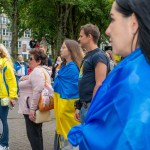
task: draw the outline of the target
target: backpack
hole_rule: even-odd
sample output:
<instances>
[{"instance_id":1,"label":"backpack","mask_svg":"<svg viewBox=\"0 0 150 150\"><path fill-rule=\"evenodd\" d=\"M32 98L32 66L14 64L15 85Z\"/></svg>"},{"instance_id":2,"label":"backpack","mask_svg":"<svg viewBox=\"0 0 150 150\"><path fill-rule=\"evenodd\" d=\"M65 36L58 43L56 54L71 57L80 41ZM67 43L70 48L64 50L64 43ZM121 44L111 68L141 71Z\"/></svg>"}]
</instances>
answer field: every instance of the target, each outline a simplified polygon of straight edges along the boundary
<instances>
[{"instance_id":1,"label":"backpack","mask_svg":"<svg viewBox=\"0 0 150 150\"><path fill-rule=\"evenodd\" d=\"M38 107L40 111L45 111L49 110L54 109L54 102L53 93L54 93L53 89L51 85L47 80L46 73L45 75L44 71L40 68L43 74L44 74L44 78L45 82L43 90L41 92L40 98L39 100Z\"/></svg>"}]
</instances>

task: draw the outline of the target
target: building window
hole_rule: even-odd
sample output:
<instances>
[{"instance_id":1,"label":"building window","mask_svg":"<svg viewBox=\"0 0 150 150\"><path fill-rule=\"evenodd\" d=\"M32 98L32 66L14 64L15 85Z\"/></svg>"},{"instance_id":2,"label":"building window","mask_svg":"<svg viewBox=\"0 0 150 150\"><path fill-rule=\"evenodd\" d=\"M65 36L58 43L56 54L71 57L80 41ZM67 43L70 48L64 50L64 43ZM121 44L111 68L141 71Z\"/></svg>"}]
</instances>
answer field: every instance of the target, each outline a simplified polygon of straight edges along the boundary
<instances>
[{"instance_id":1,"label":"building window","mask_svg":"<svg viewBox=\"0 0 150 150\"><path fill-rule=\"evenodd\" d=\"M18 48L21 48L22 44L21 46L21 41L18 41Z\"/></svg>"},{"instance_id":2,"label":"building window","mask_svg":"<svg viewBox=\"0 0 150 150\"><path fill-rule=\"evenodd\" d=\"M22 52L26 52L27 50L27 44L22 44Z\"/></svg>"},{"instance_id":3,"label":"building window","mask_svg":"<svg viewBox=\"0 0 150 150\"><path fill-rule=\"evenodd\" d=\"M9 19L5 17L2 17L2 24L6 24L10 23Z\"/></svg>"},{"instance_id":4,"label":"building window","mask_svg":"<svg viewBox=\"0 0 150 150\"><path fill-rule=\"evenodd\" d=\"M29 38L31 37L31 32L27 30L27 31L24 32L24 37Z\"/></svg>"},{"instance_id":5,"label":"building window","mask_svg":"<svg viewBox=\"0 0 150 150\"><path fill-rule=\"evenodd\" d=\"M7 20L4 16L2 19L2 23L5 24L7 24Z\"/></svg>"},{"instance_id":6,"label":"building window","mask_svg":"<svg viewBox=\"0 0 150 150\"><path fill-rule=\"evenodd\" d=\"M9 30L7 29L2 29L2 35L7 36L9 35Z\"/></svg>"},{"instance_id":7,"label":"building window","mask_svg":"<svg viewBox=\"0 0 150 150\"><path fill-rule=\"evenodd\" d=\"M3 43L5 47L9 47L9 41L4 40Z\"/></svg>"}]
</instances>

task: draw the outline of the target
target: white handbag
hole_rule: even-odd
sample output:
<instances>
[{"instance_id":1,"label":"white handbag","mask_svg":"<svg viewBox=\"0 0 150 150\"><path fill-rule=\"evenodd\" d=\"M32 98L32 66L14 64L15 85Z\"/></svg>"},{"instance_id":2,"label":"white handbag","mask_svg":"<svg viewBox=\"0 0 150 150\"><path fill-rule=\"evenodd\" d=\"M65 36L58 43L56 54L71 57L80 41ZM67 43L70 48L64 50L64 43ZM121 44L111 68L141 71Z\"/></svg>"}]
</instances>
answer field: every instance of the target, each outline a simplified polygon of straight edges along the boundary
<instances>
[{"instance_id":1,"label":"white handbag","mask_svg":"<svg viewBox=\"0 0 150 150\"><path fill-rule=\"evenodd\" d=\"M50 111L44 111L36 110L36 116L35 123L40 123L49 122L50 120Z\"/></svg>"},{"instance_id":2,"label":"white handbag","mask_svg":"<svg viewBox=\"0 0 150 150\"><path fill-rule=\"evenodd\" d=\"M10 101L10 99L8 98L1 98L1 106L8 106Z\"/></svg>"}]
</instances>

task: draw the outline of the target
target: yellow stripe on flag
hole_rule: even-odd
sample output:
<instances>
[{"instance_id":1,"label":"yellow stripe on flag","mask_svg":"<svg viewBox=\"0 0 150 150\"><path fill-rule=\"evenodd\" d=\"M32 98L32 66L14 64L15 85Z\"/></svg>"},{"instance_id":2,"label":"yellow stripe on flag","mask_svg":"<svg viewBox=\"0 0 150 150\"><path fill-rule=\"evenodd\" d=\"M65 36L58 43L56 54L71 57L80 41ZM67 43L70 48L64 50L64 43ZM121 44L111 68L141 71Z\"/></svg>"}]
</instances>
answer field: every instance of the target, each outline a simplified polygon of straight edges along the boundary
<instances>
[{"instance_id":1,"label":"yellow stripe on flag","mask_svg":"<svg viewBox=\"0 0 150 150\"><path fill-rule=\"evenodd\" d=\"M66 139L67 139L67 135L70 129L74 126L80 124L80 122L76 121L74 118L75 109L74 108L74 102L79 99L70 99L72 100L64 99L60 98L60 95L59 94L55 92L54 95L54 108L56 120L56 130L57 134L63 135L62 136Z\"/></svg>"}]
</instances>

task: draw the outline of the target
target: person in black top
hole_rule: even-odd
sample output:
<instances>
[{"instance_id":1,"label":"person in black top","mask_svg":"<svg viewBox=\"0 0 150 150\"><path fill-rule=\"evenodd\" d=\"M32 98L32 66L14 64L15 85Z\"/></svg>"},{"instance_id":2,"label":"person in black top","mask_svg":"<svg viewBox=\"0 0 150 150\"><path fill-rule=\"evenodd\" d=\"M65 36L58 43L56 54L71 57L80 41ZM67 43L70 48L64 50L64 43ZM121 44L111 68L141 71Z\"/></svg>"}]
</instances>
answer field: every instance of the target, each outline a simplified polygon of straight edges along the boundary
<instances>
[{"instance_id":1,"label":"person in black top","mask_svg":"<svg viewBox=\"0 0 150 150\"><path fill-rule=\"evenodd\" d=\"M31 49L34 48L35 48L36 44L36 42L34 38L32 36L32 39L29 43Z\"/></svg>"},{"instance_id":2,"label":"person in black top","mask_svg":"<svg viewBox=\"0 0 150 150\"><path fill-rule=\"evenodd\" d=\"M52 71L52 61L50 56L48 54L48 58L47 65ZM42 43L39 47L39 49L43 50L47 55L47 50L43 44Z\"/></svg>"},{"instance_id":3,"label":"person in black top","mask_svg":"<svg viewBox=\"0 0 150 150\"><path fill-rule=\"evenodd\" d=\"M98 87L102 85L102 83L106 77L106 76L110 69L109 62L109 61L106 55L103 51L99 49L97 45L100 35L100 34L99 30L97 26L92 24L87 24L83 26L81 26L80 30L80 34L79 41L82 48L86 49L86 53L85 57L82 62L80 70L79 79L79 94L80 100L79 100L75 102L75 110L76 108L75 115L75 119L79 120L82 123L84 123L84 120L89 106L96 91L97 91Z\"/></svg>"}]
</instances>

